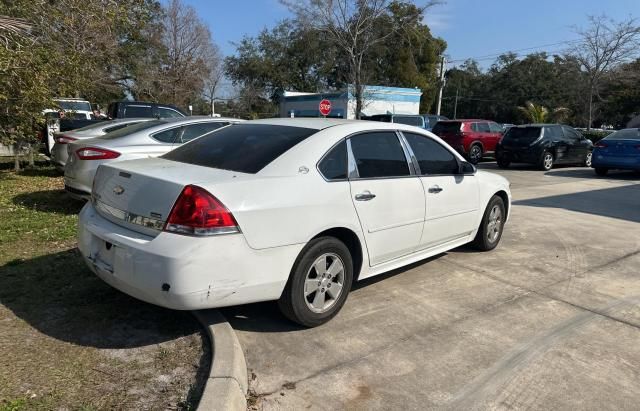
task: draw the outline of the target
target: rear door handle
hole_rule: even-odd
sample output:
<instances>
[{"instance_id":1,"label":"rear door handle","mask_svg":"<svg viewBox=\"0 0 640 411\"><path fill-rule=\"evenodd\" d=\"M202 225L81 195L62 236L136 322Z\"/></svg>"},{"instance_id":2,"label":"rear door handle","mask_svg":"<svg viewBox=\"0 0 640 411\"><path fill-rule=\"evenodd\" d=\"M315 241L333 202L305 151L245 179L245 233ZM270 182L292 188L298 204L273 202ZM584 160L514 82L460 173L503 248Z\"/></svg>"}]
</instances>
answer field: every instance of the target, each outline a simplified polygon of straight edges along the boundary
<instances>
[{"instance_id":1,"label":"rear door handle","mask_svg":"<svg viewBox=\"0 0 640 411\"><path fill-rule=\"evenodd\" d=\"M429 193L439 193L444 190L443 189L437 185L430 187L428 190Z\"/></svg>"},{"instance_id":2,"label":"rear door handle","mask_svg":"<svg viewBox=\"0 0 640 411\"><path fill-rule=\"evenodd\" d=\"M376 197L376 195L368 191L365 191L365 192L358 194L355 195L355 200L358 201L368 201Z\"/></svg>"}]
</instances>

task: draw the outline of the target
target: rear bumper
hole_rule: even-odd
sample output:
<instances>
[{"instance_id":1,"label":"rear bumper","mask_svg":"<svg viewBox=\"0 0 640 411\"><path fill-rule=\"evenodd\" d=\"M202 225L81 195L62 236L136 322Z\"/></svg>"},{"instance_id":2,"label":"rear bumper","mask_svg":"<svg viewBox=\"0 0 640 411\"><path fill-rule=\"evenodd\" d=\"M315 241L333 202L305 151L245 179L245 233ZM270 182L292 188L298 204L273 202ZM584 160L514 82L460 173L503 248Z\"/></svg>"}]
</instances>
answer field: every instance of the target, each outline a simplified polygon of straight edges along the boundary
<instances>
[{"instance_id":1,"label":"rear bumper","mask_svg":"<svg viewBox=\"0 0 640 411\"><path fill-rule=\"evenodd\" d=\"M620 170L640 170L640 155L635 157L621 157L605 156L594 152L592 159L592 167L595 168L622 169Z\"/></svg>"},{"instance_id":2,"label":"rear bumper","mask_svg":"<svg viewBox=\"0 0 640 411\"><path fill-rule=\"evenodd\" d=\"M303 245L292 245L261 250L256 250L249 247L242 234L236 234L199 238L162 232L155 237L150 237L114 224L102 218L89 202L80 213L79 220L78 246L89 268L108 284L138 299L171 309L186 310L203 309L278 299L283 290L294 262Z\"/></svg>"}]
</instances>

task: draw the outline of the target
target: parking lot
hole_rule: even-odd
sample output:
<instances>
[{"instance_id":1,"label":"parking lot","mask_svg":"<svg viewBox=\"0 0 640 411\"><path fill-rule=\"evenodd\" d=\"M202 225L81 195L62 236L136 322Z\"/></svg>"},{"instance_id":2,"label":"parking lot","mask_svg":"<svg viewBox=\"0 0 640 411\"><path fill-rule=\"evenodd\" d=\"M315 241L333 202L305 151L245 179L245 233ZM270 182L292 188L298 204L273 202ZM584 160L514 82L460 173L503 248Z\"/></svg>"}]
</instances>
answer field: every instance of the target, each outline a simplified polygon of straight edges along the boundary
<instances>
[{"instance_id":1,"label":"parking lot","mask_svg":"<svg viewBox=\"0 0 640 411\"><path fill-rule=\"evenodd\" d=\"M529 409L636 409L640 399L640 344L640 280L640 177L630 173L613 173L606 178L596 178L590 168L559 168L546 173L522 166L499 171L493 162L479 167L503 174L512 182L513 203L511 216L498 249L485 254L463 247L394 272L357 283L341 313L331 322L315 329L299 329L280 315L274 302L223 309L236 332L245 353L250 381L250 406L260 409Z\"/></svg>"}]
</instances>

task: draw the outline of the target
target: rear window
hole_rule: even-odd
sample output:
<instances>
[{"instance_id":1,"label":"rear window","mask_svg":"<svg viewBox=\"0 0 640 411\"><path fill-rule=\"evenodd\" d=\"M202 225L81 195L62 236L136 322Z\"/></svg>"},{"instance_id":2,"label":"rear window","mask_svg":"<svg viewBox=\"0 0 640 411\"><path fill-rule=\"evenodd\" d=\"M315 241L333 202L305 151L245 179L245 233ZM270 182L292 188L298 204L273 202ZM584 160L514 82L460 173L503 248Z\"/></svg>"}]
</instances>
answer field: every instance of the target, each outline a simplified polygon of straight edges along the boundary
<instances>
[{"instance_id":1,"label":"rear window","mask_svg":"<svg viewBox=\"0 0 640 411\"><path fill-rule=\"evenodd\" d=\"M253 174L258 172L278 157L319 130L297 127L257 124L236 124L205 135L166 154L162 158L169 160L208 167Z\"/></svg>"},{"instance_id":2,"label":"rear window","mask_svg":"<svg viewBox=\"0 0 640 411\"><path fill-rule=\"evenodd\" d=\"M640 129L636 128L632 128L628 129L625 129L617 131L611 134L604 138L604 140L635 140L640 139Z\"/></svg>"},{"instance_id":3,"label":"rear window","mask_svg":"<svg viewBox=\"0 0 640 411\"><path fill-rule=\"evenodd\" d=\"M153 120L139 123L110 132L101 137L103 139L113 139L118 138L151 128L161 125L166 124L168 121L160 120Z\"/></svg>"},{"instance_id":4,"label":"rear window","mask_svg":"<svg viewBox=\"0 0 640 411\"><path fill-rule=\"evenodd\" d=\"M60 108L67 111L91 111L91 106L89 102L85 101L70 101L54 100Z\"/></svg>"},{"instance_id":5,"label":"rear window","mask_svg":"<svg viewBox=\"0 0 640 411\"><path fill-rule=\"evenodd\" d=\"M511 127L505 134L502 141L508 141L517 139L520 143L530 143L536 140L540 135L541 131L541 127Z\"/></svg>"},{"instance_id":6,"label":"rear window","mask_svg":"<svg viewBox=\"0 0 640 411\"><path fill-rule=\"evenodd\" d=\"M398 123L403 124L420 127L424 127L424 120L422 117L418 116L395 116L393 119L394 123Z\"/></svg>"},{"instance_id":7,"label":"rear window","mask_svg":"<svg viewBox=\"0 0 640 411\"><path fill-rule=\"evenodd\" d=\"M152 106L135 106L131 105L129 106L125 106L124 110L123 117L128 118L134 118L139 117L143 118L148 117L153 117Z\"/></svg>"},{"instance_id":8,"label":"rear window","mask_svg":"<svg viewBox=\"0 0 640 411\"><path fill-rule=\"evenodd\" d=\"M433 127L432 131L434 134L445 133L456 133L461 131L461 122L448 122L450 121L444 122L440 121Z\"/></svg>"}]
</instances>

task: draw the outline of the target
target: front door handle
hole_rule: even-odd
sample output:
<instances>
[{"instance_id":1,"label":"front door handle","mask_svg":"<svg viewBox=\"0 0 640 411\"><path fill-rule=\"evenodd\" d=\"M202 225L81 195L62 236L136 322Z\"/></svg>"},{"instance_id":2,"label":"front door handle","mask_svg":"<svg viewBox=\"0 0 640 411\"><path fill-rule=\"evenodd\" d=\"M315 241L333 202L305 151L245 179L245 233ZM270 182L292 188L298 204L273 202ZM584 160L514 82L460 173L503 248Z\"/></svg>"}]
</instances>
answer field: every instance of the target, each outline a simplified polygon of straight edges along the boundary
<instances>
[{"instance_id":1,"label":"front door handle","mask_svg":"<svg viewBox=\"0 0 640 411\"><path fill-rule=\"evenodd\" d=\"M365 191L365 192L358 194L356 194L355 199L357 201L368 201L376 197L376 195L368 191Z\"/></svg>"},{"instance_id":2,"label":"front door handle","mask_svg":"<svg viewBox=\"0 0 640 411\"><path fill-rule=\"evenodd\" d=\"M437 185L430 187L428 190L429 193L439 193L444 190L443 189Z\"/></svg>"}]
</instances>

